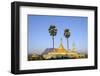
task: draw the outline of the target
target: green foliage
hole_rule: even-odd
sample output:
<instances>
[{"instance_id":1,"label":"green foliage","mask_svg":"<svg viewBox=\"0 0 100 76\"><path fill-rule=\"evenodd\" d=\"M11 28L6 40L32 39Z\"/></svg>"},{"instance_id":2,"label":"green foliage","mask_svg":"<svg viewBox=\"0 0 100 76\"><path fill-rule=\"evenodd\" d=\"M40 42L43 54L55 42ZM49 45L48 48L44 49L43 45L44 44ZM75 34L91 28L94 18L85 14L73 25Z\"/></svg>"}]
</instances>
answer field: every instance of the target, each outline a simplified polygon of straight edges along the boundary
<instances>
[{"instance_id":1,"label":"green foliage","mask_svg":"<svg viewBox=\"0 0 100 76\"><path fill-rule=\"evenodd\" d=\"M65 29L64 31L64 35L67 39L68 38L70 37L70 33L69 29Z\"/></svg>"},{"instance_id":2,"label":"green foliage","mask_svg":"<svg viewBox=\"0 0 100 76\"><path fill-rule=\"evenodd\" d=\"M50 36L56 36L57 32L57 29L55 25L50 25L49 29L48 30L50 34Z\"/></svg>"}]
</instances>

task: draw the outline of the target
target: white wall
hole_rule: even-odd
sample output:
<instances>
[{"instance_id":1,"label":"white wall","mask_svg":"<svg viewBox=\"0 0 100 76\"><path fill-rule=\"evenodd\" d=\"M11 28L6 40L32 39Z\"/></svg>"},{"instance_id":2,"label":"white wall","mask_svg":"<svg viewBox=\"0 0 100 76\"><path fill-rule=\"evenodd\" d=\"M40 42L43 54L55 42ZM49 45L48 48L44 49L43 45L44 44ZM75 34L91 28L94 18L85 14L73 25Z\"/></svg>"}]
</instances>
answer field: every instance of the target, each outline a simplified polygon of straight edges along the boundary
<instances>
[{"instance_id":1,"label":"white wall","mask_svg":"<svg viewBox=\"0 0 100 76\"><path fill-rule=\"evenodd\" d=\"M11 51L11 38L10 40L11 36L10 38L11 34L11 17L10 12L11 14L11 8L10 3L15 0L1 0L0 3L0 76L12 76L14 75L10 73L10 59L11 53L10 55ZM100 0L20 0L23 1L38 2L53 3L63 4L67 4L82 5L87 5L94 6L98 6L98 12L100 13ZM86 75L91 76L92 74L92 76L96 75L94 76L99 76L100 72L100 68L97 70L93 70L77 71L60 72L50 73L45 73L35 74L33 75L36 76L56 76L54 75L59 76L71 76L75 75L80 76L88 76ZM98 48L99 55L98 57L100 58L100 49ZM26 76L32 76L33 74L26 74ZM100 19L100 14L98 16L98 23L99 21ZM98 40L99 38L98 42L100 42L100 35L97 37L99 37ZM98 29L100 29L100 26L99 25L100 23L99 23L98 24ZM100 66L100 59L97 60L99 60L99 68ZM99 33L100 31L100 30L98 31ZM100 43L97 44L100 45Z\"/></svg>"}]
</instances>

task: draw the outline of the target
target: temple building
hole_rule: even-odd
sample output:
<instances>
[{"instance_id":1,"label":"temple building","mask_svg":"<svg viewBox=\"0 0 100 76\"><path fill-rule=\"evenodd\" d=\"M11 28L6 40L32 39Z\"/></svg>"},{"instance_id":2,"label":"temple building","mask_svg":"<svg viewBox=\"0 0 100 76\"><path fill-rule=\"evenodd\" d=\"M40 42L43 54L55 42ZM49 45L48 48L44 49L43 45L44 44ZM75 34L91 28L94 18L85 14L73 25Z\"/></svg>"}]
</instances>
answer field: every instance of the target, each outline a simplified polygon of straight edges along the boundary
<instances>
[{"instance_id":1,"label":"temple building","mask_svg":"<svg viewBox=\"0 0 100 76\"><path fill-rule=\"evenodd\" d=\"M78 58L78 54L75 47L75 43L73 43L72 48L73 49L67 50L63 47L62 40L62 38L60 42L59 48L47 48L42 55L44 59L58 58L61 57L74 58Z\"/></svg>"}]
</instances>

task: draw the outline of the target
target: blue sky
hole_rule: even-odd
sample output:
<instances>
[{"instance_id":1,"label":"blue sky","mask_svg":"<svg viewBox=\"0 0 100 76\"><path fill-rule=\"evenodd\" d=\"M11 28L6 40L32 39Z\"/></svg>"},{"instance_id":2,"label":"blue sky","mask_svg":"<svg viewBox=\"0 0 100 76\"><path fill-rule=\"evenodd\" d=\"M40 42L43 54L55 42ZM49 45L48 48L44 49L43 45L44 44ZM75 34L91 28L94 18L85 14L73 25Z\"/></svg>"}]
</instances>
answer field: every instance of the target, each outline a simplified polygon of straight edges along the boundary
<instances>
[{"instance_id":1,"label":"blue sky","mask_svg":"<svg viewBox=\"0 0 100 76\"><path fill-rule=\"evenodd\" d=\"M40 54L47 48L52 48L52 39L48 31L49 26L53 24L54 25L55 25L58 31L57 30L57 35L55 37L55 48L58 48L60 43L60 39L62 38L62 41L64 48L67 48L67 41L65 37L64 36L64 29L67 28L70 30L71 34L70 38L69 39L69 47L71 50L72 46L72 44L74 41L77 49L77 51L81 51L86 52L88 47L88 24L87 26L88 22L88 18L87 17L71 16L55 16L39 15L28 15L28 52L29 54L33 52L36 53Z\"/></svg>"}]
</instances>

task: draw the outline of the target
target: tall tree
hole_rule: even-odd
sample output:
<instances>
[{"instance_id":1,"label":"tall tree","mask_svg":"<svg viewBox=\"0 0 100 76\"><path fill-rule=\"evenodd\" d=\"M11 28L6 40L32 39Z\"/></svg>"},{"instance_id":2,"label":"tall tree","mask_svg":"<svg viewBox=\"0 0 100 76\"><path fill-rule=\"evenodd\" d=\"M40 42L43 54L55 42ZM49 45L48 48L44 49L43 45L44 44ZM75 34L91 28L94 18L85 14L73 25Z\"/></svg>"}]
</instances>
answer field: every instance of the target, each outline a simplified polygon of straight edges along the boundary
<instances>
[{"instance_id":1,"label":"tall tree","mask_svg":"<svg viewBox=\"0 0 100 76\"><path fill-rule=\"evenodd\" d=\"M57 29L55 25L50 25L49 29L48 30L50 34L51 37L52 35L53 45L53 50L54 48L54 35L55 37L57 33Z\"/></svg>"},{"instance_id":2,"label":"tall tree","mask_svg":"<svg viewBox=\"0 0 100 76\"><path fill-rule=\"evenodd\" d=\"M69 44L68 40L70 36L70 32L69 29L65 29L64 31L64 35L66 39L67 37L67 48L69 51Z\"/></svg>"}]
</instances>

